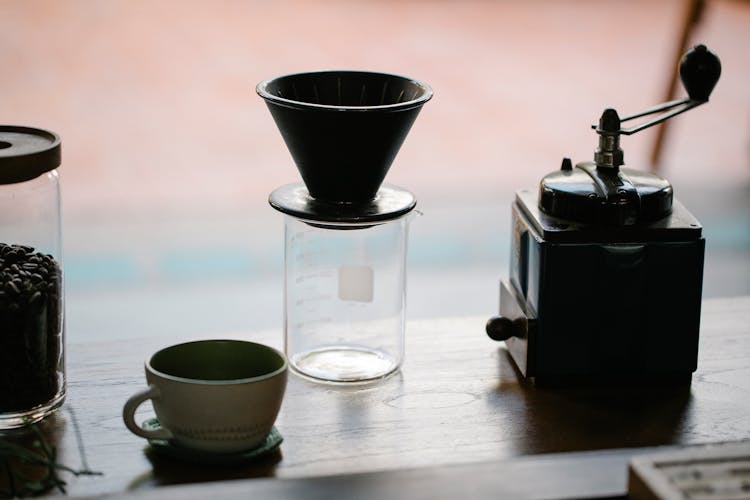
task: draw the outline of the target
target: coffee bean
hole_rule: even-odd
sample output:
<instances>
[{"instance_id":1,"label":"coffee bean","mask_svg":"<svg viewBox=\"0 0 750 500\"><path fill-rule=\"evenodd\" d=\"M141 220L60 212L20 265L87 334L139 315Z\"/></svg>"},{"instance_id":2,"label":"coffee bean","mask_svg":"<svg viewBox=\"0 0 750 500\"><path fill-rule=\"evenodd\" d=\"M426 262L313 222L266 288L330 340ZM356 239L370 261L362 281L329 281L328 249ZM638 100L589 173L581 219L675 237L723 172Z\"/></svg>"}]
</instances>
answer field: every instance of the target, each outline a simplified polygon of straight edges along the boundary
<instances>
[{"instance_id":1,"label":"coffee bean","mask_svg":"<svg viewBox=\"0 0 750 500\"><path fill-rule=\"evenodd\" d=\"M9 281L5 283L4 288L6 292L7 293L11 293L17 295L21 292L15 282L11 281Z\"/></svg>"},{"instance_id":2,"label":"coffee bean","mask_svg":"<svg viewBox=\"0 0 750 500\"><path fill-rule=\"evenodd\" d=\"M0 413L22 411L49 402L58 392L60 385L61 359L62 309L61 270L52 256L35 252L33 247L26 245L11 245L0 243Z\"/></svg>"}]
</instances>

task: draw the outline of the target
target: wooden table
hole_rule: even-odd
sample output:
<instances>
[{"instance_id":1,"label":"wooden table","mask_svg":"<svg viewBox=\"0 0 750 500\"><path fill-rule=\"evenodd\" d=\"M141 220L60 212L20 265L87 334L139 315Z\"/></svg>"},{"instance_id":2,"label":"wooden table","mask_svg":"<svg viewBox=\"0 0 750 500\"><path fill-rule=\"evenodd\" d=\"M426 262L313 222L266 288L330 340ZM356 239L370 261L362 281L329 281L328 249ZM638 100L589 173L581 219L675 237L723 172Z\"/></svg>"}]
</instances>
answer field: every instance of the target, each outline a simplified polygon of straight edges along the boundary
<instances>
[{"instance_id":1,"label":"wooden table","mask_svg":"<svg viewBox=\"0 0 750 500\"><path fill-rule=\"evenodd\" d=\"M64 408L42 424L58 447L62 462L74 466L83 465L75 430L80 429L89 466L105 475L98 477L67 477L71 495L96 495L147 490L157 486L255 477L308 478L349 473L369 473L351 478L403 473L404 469L437 466L429 471L452 470L442 477L492 474L494 461L526 457L505 463L527 464L537 454L705 443L750 438L750 297L705 301L703 309L699 367L689 388L540 389L521 380L503 345L490 341L483 332L485 317L439 319L410 322L407 328L407 356L401 373L375 386L344 387L315 384L291 375L277 427L285 438L280 451L253 465L208 467L177 462L154 455L144 440L131 434L122 424L121 407L128 396L144 386L143 360L156 349L183 339L176 337L67 346L68 398ZM282 341L280 331L226 337L251 339L279 347ZM250 481L259 488L271 488L280 481ZM598 457L583 453L593 463L603 463L609 451ZM568 464L578 455L561 455Z\"/></svg>"}]
</instances>

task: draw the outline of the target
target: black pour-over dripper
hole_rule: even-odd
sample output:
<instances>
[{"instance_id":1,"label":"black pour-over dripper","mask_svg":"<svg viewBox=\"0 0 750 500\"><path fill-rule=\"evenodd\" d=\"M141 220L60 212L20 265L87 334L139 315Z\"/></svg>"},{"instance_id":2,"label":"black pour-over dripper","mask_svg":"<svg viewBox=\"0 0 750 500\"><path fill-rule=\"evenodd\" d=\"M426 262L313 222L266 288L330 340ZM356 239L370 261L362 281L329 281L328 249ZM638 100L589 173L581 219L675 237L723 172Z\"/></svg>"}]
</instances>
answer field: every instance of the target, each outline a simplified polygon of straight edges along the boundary
<instances>
[{"instance_id":1,"label":"black pour-over dripper","mask_svg":"<svg viewBox=\"0 0 750 500\"><path fill-rule=\"evenodd\" d=\"M351 71L324 71L288 75L260 82L256 90L265 101L299 170L309 198L298 202L304 205L301 212L328 206L332 212L341 213L345 204L355 212L380 211L374 204L379 195L381 184L423 104L433 96L429 85L404 77L379 73ZM289 197L300 195L299 185L294 193L276 193L277 202L282 194L288 198L280 204L289 204ZM272 206L290 214L296 210L275 205L272 194ZM317 219L326 218L318 214Z\"/></svg>"}]
</instances>

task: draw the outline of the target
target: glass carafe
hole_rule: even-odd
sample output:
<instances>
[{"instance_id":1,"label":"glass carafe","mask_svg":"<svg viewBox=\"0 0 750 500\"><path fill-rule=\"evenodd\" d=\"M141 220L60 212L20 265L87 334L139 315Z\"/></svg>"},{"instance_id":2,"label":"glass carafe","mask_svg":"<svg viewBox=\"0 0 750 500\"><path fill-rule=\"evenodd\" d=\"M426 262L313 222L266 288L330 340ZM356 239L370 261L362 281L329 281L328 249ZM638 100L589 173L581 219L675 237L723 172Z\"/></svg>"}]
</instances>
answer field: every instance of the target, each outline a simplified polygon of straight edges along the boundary
<instances>
[{"instance_id":1,"label":"glass carafe","mask_svg":"<svg viewBox=\"0 0 750 500\"><path fill-rule=\"evenodd\" d=\"M362 382L380 379L396 371L401 364L404 352L406 261L408 227L411 213L393 219L372 223L345 223L333 224L307 221L285 214L285 349L291 366L298 373L316 379L334 382Z\"/></svg>"}]
</instances>

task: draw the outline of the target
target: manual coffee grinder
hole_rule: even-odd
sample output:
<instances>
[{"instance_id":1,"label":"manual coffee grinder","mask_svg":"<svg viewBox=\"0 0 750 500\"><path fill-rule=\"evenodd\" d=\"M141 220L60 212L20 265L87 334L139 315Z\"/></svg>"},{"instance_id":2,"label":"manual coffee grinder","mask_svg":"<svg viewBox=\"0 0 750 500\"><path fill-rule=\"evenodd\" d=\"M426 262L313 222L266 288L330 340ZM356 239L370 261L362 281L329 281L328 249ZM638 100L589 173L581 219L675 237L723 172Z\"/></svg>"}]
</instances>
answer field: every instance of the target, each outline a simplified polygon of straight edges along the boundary
<instances>
[{"instance_id":1,"label":"manual coffee grinder","mask_svg":"<svg viewBox=\"0 0 750 500\"><path fill-rule=\"evenodd\" d=\"M719 59L702 44L689 51L680 62L679 73L688 96L621 119L614 109L605 109L595 130L600 140L592 162L579 163L574 167L569 159L563 159L561 169L542 178L538 192L527 190L517 192L512 208L512 229L510 281L500 283L500 315L489 319L486 330L491 339L504 341L521 374L545 385L572 381L689 382L697 363L704 253L704 240L700 223L675 199L669 181L651 173L625 168L620 135L631 135L706 102L722 71ZM623 122L658 113L663 113L648 122L624 129Z\"/></svg>"},{"instance_id":2,"label":"manual coffee grinder","mask_svg":"<svg viewBox=\"0 0 750 500\"><path fill-rule=\"evenodd\" d=\"M421 108L433 95L428 85L411 79L387 74L350 71L324 71L283 76L261 82L256 91L265 101L298 168L304 182L285 185L272 192L269 198L270 205L285 215L285 267L284 308L285 352L294 371L313 380L345 383L368 382L386 377L398 369L403 359L405 315L405 272L408 222L417 202L414 195L407 190L382 182Z\"/></svg>"}]
</instances>

